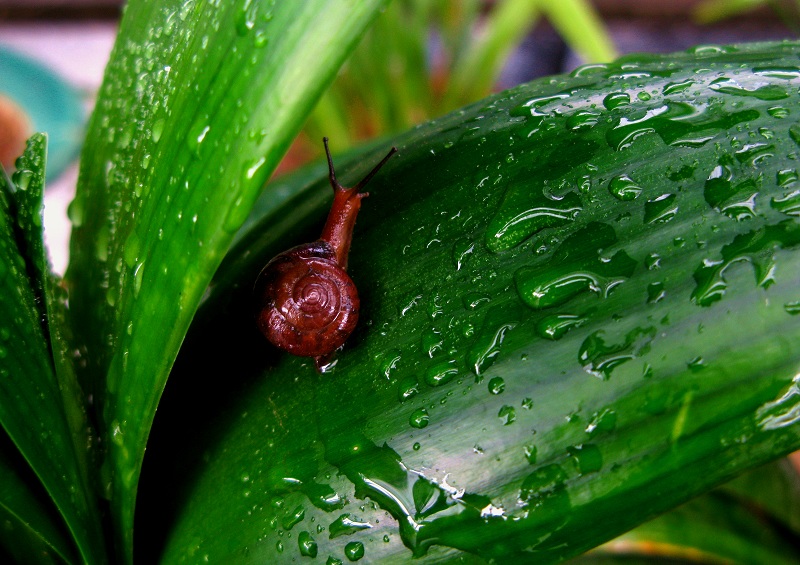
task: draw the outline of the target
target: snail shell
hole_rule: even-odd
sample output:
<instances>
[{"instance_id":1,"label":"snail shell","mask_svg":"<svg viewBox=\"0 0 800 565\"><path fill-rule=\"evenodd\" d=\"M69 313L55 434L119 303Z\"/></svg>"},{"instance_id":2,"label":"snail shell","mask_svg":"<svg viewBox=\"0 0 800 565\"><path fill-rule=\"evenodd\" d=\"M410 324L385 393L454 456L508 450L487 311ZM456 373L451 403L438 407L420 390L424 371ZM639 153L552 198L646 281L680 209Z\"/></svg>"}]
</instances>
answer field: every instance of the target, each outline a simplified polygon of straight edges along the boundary
<instances>
[{"instance_id":1,"label":"snail shell","mask_svg":"<svg viewBox=\"0 0 800 565\"><path fill-rule=\"evenodd\" d=\"M321 370L333 353L342 346L357 324L360 303L356 287L346 272L347 262L355 221L363 198L369 195L360 191L396 151L395 147L353 188L343 187L337 180L326 138L323 138L329 167L329 179L334 192L334 200L319 241L297 246L273 258L262 270L255 284L254 292L257 325L268 340L277 347L298 356L314 357L317 369Z\"/></svg>"},{"instance_id":2,"label":"snail shell","mask_svg":"<svg viewBox=\"0 0 800 565\"><path fill-rule=\"evenodd\" d=\"M342 346L357 324L360 304L357 289L348 274L336 262L335 252L326 241L318 241L293 248L277 256L268 263L259 277L255 290L256 299L261 305L257 318L258 327L272 344L297 356L320 357L328 354Z\"/></svg>"}]
</instances>

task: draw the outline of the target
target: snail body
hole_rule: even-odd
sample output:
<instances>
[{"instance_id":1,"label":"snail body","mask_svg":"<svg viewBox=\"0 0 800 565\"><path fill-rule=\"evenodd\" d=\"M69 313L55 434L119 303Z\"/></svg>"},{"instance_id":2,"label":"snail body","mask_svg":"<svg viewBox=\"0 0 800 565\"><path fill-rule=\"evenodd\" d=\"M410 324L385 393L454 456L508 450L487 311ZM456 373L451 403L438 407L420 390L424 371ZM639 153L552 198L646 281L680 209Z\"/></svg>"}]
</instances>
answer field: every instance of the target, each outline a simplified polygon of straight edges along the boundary
<instances>
[{"instance_id":1,"label":"snail body","mask_svg":"<svg viewBox=\"0 0 800 565\"><path fill-rule=\"evenodd\" d=\"M291 248L270 260L262 270L255 283L256 321L260 330L273 345L294 355L314 358L318 370L327 363L333 353L342 346L355 329L358 319L360 302L356 286L346 271L353 230L362 199L369 194L359 192L395 152L395 148L361 181L352 188L342 187L336 179L327 139L323 137L329 168L329 179L334 191L334 200L319 240Z\"/></svg>"}]
</instances>

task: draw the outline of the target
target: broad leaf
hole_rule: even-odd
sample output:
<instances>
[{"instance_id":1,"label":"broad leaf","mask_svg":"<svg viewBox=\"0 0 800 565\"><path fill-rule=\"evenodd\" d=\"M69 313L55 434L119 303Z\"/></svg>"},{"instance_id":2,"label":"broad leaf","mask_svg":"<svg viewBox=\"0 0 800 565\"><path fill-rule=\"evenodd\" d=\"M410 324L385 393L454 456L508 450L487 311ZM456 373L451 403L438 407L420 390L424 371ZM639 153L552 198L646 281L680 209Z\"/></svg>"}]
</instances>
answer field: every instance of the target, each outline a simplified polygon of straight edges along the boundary
<instances>
[{"instance_id":1,"label":"broad leaf","mask_svg":"<svg viewBox=\"0 0 800 565\"><path fill-rule=\"evenodd\" d=\"M118 547L129 561L137 480L152 419L171 366L199 300L233 236L247 216L259 192L320 93L384 0L284 2L240 0L222 3L175 0L134 0L128 4L90 126L82 157L78 192L69 212L74 225L67 277L73 326L84 366L79 376L101 410L102 439L109 450L103 471L109 490Z\"/></svg>"},{"instance_id":2,"label":"broad leaf","mask_svg":"<svg viewBox=\"0 0 800 565\"><path fill-rule=\"evenodd\" d=\"M258 269L279 249L300 241L273 231L232 257L218 277L230 291L223 309L211 299L186 342L163 403L142 493L142 521L155 540L166 531L164 558L252 561L297 560L314 546L320 556L403 560L424 554L433 560L473 554L485 558L555 561L580 553L756 465L800 447L797 404L799 229L796 219L797 131L790 117L800 110L796 71L797 43L701 49L670 56L632 57L519 87L396 138L399 152L372 182L358 224L348 268L362 295L361 322L331 372L318 376L308 360L281 355L266 344L253 326L249 292ZM352 181L386 150L382 147L339 176ZM312 205L305 218L320 219L324 207ZM331 190L322 178L312 194Z\"/></svg>"}]
</instances>

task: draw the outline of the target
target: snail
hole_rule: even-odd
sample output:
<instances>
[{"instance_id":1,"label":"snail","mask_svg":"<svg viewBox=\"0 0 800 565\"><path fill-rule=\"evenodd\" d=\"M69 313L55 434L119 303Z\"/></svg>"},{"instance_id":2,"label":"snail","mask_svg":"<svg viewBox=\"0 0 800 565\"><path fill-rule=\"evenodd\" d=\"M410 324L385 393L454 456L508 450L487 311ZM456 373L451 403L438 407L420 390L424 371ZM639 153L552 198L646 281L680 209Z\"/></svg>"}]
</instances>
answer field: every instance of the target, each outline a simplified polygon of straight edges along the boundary
<instances>
[{"instance_id":1,"label":"snail","mask_svg":"<svg viewBox=\"0 0 800 565\"><path fill-rule=\"evenodd\" d=\"M341 347L356 327L360 304L357 289L346 271L353 230L362 199L369 195L360 191L398 149L394 148L353 188L342 187L336 178L326 136L323 140L327 157L330 183L334 191L334 200L319 240L294 247L276 256L266 264L256 280L254 291L257 327L273 345L296 356L313 357L318 371L327 364L334 351Z\"/></svg>"}]
</instances>

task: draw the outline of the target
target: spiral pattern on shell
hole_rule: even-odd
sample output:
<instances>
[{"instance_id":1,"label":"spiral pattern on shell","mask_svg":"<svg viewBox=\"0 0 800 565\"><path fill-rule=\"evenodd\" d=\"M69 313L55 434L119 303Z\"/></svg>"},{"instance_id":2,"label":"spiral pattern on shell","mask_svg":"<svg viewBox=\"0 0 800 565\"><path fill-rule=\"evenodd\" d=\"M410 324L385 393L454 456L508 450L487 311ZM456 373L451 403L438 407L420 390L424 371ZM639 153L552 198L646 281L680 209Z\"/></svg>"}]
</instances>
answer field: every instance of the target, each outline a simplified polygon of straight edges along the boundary
<instances>
[{"instance_id":1,"label":"spiral pattern on shell","mask_svg":"<svg viewBox=\"0 0 800 565\"><path fill-rule=\"evenodd\" d=\"M265 266L256 283L255 296L258 301L257 322L262 332L274 345L295 355L313 357L327 355L342 345L353 331L358 320L359 300L356 288L346 271L336 263L333 251L327 243L319 241L291 249L277 256Z\"/></svg>"}]
</instances>

